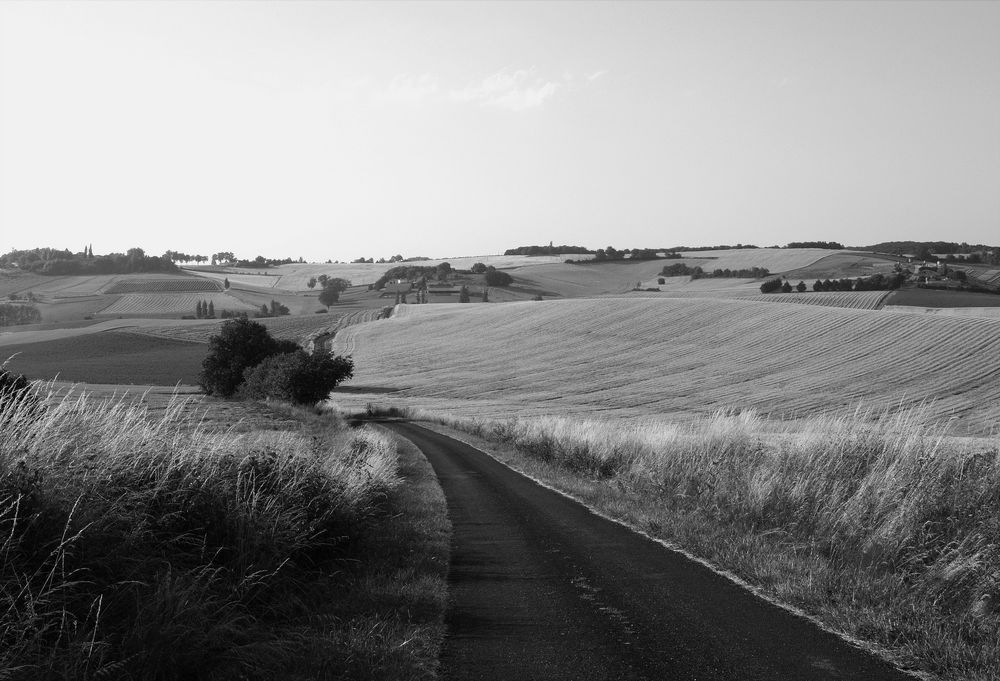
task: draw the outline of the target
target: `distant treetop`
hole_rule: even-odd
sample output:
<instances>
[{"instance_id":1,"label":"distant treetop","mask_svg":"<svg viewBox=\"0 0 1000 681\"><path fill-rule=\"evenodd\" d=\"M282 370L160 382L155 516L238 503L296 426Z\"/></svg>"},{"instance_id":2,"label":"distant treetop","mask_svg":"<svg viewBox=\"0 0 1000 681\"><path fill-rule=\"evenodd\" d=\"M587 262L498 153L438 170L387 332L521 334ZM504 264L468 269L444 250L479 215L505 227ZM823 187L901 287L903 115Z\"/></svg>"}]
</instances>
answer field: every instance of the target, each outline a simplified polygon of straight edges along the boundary
<instances>
[{"instance_id":1,"label":"distant treetop","mask_svg":"<svg viewBox=\"0 0 1000 681\"><path fill-rule=\"evenodd\" d=\"M529 256L539 256L561 254L592 254L595 252L582 246L575 246L563 245L555 246L550 244L546 246L524 246L506 250L504 256L520 255Z\"/></svg>"},{"instance_id":2,"label":"distant treetop","mask_svg":"<svg viewBox=\"0 0 1000 681\"><path fill-rule=\"evenodd\" d=\"M87 246L83 252L73 253L68 250L58 250L51 248L38 248L27 250L13 250L6 254L0 255L0 268L9 268L16 267L22 270L44 275L70 275L115 274L146 272L175 272L179 269L168 256L147 256L141 248L131 248L125 254L115 253L94 256L91 247Z\"/></svg>"},{"instance_id":3,"label":"distant treetop","mask_svg":"<svg viewBox=\"0 0 1000 681\"><path fill-rule=\"evenodd\" d=\"M807 242L790 242L783 248L792 249L804 249L808 248L817 249L827 249L840 250L845 249L843 245L837 242L832 241L828 242L824 241L809 241Z\"/></svg>"}]
</instances>

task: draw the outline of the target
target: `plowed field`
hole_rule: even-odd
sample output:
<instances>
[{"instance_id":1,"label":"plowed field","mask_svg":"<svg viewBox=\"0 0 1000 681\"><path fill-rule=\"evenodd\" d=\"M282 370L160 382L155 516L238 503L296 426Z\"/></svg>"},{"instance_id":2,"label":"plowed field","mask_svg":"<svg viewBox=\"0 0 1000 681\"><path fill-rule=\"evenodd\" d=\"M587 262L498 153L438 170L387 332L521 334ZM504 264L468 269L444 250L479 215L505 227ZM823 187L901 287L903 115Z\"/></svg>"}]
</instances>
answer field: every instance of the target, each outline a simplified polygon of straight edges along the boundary
<instances>
[{"instance_id":1,"label":"plowed field","mask_svg":"<svg viewBox=\"0 0 1000 681\"><path fill-rule=\"evenodd\" d=\"M978 432L995 427L1000 418L1000 339L995 321L896 314L829 307L699 299L610 299L495 304L408 306L390 321L348 328L337 335L334 351L354 353L358 372L349 386L401 391L381 401L447 409L467 415L486 413L496 416L516 414L633 417L711 413L717 409L753 409L777 417L851 413L860 405L895 409L930 403L929 417L951 422L956 430Z\"/></svg>"},{"instance_id":2,"label":"plowed field","mask_svg":"<svg viewBox=\"0 0 1000 681\"><path fill-rule=\"evenodd\" d=\"M257 308L224 293L210 292L198 293L129 294L124 295L117 301L100 312L105 315L137 315L148 314L152 315L165 314L194 315L198 301L212 302L217 315L224 310L249 311Z\"/></svg>"}]
</instances>

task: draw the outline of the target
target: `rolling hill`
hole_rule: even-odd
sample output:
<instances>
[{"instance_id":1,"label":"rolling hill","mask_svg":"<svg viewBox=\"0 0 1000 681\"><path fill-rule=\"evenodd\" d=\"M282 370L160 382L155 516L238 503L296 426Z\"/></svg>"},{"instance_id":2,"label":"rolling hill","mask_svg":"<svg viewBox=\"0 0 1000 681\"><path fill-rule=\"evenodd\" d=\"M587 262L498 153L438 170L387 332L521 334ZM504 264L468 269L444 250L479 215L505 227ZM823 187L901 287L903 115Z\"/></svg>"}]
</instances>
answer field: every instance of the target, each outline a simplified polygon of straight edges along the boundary
<instances>
[{"instance_id":1,"label":"rolling hill","mask_svg":"<svg viewBox=\"0 0 1000 681\"><path fill-rule=\"evenodd\" d=\"M1000 415L1000 327L995 321L764 302L705 299L608 298L485 305L403 306L392 320L353 327L337 335L334 351L354 354L358 371L349 385L356 394L334 396L363 407L366 390L380 391L379 402L443 409L466 415L569 415L585 417L680 417L726 409L753 409L776 418L852 413L861 406L896 410L927 404L926 419L951 422L955 432L982 432L995 427Z\"/></svg>"}]
</instances>

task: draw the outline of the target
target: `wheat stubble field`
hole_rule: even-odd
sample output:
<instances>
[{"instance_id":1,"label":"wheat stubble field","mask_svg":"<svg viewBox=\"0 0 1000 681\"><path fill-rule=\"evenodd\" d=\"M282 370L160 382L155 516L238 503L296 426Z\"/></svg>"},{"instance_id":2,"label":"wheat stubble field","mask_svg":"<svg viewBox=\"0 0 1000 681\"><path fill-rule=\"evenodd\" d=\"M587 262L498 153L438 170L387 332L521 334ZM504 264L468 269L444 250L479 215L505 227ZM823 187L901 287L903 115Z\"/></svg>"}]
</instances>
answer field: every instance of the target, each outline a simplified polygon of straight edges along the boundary
<instances>
[{"instance_id":1,"label":"wheat stubble field","mask_svg":"<svg viewBox=\"0 0 1000 681\"><path fill-rule=\"evenodd\" d=\"M852 414L858 407L895 410L927 405L928 419L948 422L955 433L980 434L995 428L1000 416L1000 326L993 320L966 318L941 319L923 315L761 302L700 299L607 299L510 303L499 306L405 306L388 322L351 328L338 336L336 351L354 353L359 368L351 385L396 390L387 402L404 406L444 408L469 417L488 412L496 416L564 415L623 418L708 415L716 411L749 409L780 419Z\"/></svg>"}]
</instances>

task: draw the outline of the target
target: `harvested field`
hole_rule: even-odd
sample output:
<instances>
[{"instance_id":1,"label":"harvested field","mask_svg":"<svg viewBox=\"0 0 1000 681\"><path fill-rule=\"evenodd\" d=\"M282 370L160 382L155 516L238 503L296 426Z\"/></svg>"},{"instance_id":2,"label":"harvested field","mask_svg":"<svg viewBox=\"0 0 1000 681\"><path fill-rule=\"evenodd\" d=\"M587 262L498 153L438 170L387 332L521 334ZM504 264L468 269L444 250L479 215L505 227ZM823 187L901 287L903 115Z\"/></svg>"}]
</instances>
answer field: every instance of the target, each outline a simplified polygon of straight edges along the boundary
<instances>
[{"instance_id":1,"label":"harvested field","mask_svg":"<svg viewBox=\"0 0 1000 681\"><path fill-rule=\"evenodd\" d=\"M709 272L715 269L727 269L734 270L758 267L766 268L773 274L787 272L807 267L820 260L838 252L825 249L787 249L759 248L757 249L738 249L682 252L683 262L692 266L697 264ZM705 262L688 263L688 260L696 260ZM675 261L664 261L669 264Z\"/></svg>"},{"instance_id":2,"label":"harvested field","mask_svg":"<svg viewBox=\"0 0 1000 681\"><path fill-rule=\"evenodd\" d=\"M665 265L677 261L665 260L630 262L626 261L589 264L569 264L529 265L513 269L509 272L514 279L516 287L536 292L546 297L584 297L608 294L620 294L630 291L638 283L655 279Z\"/></svg>"},{"instance_id":3,"label":"harvested field","mask_svg":"<svg viewBox=\"0 0 1000 681\"><path fill-rule=\"evenodd\" d=\"M743 301L667 298L653 299L621 298L479 305L427 305L402 307L395 317L382 323L345 329L335 339L334 352L354 354L357 370L348 388L400 391L378 397L380 403L448 410L462 415L570 415L577 417L639 418L709 414L719 409L753 409L776 418L851 414L860 405L897 410L931 403L926 413L950 424L954 431L976 433L995 428L1000 416L1000 336L993 321L891 314L808 305L780 305ZM367 396L356 393L353 406L364 406Z\"/></svg>"},{"instance_id":4,"label":"harvested field","mask_svg":"<svg viewBox=\"0 0 1000 681\"><path fill-rule=\"evenodd\" d=\"M303 345L312 337L321 333L334 332L349 326L385 318L391 314L391 306L375 309L363 309L347 310L321 315L285 316L253 319L267 328L270 334L276 338L296 341ZM175 324L160 326L153 325L140 328L128 328L127 332L136 333L196 343L208 343L210 337L219 333L219 329L225 321L220 319L197 325L181 325Z\"/></svg>"},{"instance_id":5,"label":"harvested field","mask_svg":"<svg viewBox=\"0 0 1000 681\"><path fill-rule=\"evenodd\" d=\"M802 280L811 285L816 279L833 279L867 277L877 273L885 275L892 274L899 261L897 260L867 253L851 251L841 251L828 255L808 265L786 272L786 276L791 279Z\"/></svg>"},{"instance_id":6,"label":"harvested field","mask_svg":"<svg viewBox=\"0 0 1000 681\"><path fill-rule=\"evenodd\" d=\"M194 315L198 301L205 301L213 304L217 315L224 310L241 311L250 311L257 308L225 293L211 292L198 293L126 294L109 306L101 310L100 315L160 315L165 314Z\"/></svg>"},{"instance_id":7,"label":"harvested field","mask_svg":"<svg viewBox=\"0 0 1000 681\"><path fill-rule=\"evenodd\" d=\"M18 270L0 270L0 298L6 299L11 293L23 294L46 282L50 278L35 274Z\"/></svg>"},{"instance_id":8,"label":"harvested field","mask_svg":"<svg viewBox=\"0 0 1000 681\"><path fill-rule=\"evenodd\" d=\"M105 289L103 293L110 294L153 293L182 292L213 291L223 291L222 283L200 277L175 277L166 279L140 278L124 279L116 281Z\"/></svg>"},{"instance_id":9,"label":"harvested field","mask_svg":"<svg viewBox=\"0 0 1000 681\"><path fill-rule=\"evenodd\" d=\"M449 262L454 269L468 269L474 264L479 262L499 268L507 268L530 265L561 263L568 258L589 259L593 256L556 254L552 256L518 256L486 255L431 259L422 261L387 263L294 263L261 270L222 267L210 268L189 267L184 269L191 273L221 281L228 277L231 284L259 288L274 288L289 291L305 292L310 290L307 285L310 278L325 274L332 278L344 278L356 286L374 283L390 268L401 265L426 266L435 266L443 262Z\"/></svg>"},{"instance_id":10,"label":"harvested field","mask_svg":"<svg viewBox=\"0 0 1000 681\"><path fill-rule=\"evenodd\" d=\"M15 355L8 365L9 370L37 379L106 384L173 385L180 383L195 386L206 351L205 345L130 333L117 332L113 333L97 333L43 342L3 346L3 357Z\"/></svg>"},{"instance_id":11,"label":"harvested field","mask_svg":"<svg viewBox=\"0 0 1000 681\"><path fill-rule=\"evenodd\" d=\"M887 312L910 314L920 314L933 315L939 317L958 317L975 318L991 320L1000 320L1000 307L960 307L938 308L925 308L902 305L886 305L882 309Z\"/></svg>"},{"instance_id":12,"label":"harvested field","mask_svg":"<svg viewBox=\"0 0 1000 681\"><path fill-rule=\"evenodd\" d=\"M802 304L865 310L878 310L891 291L825 292L806 291L802 293L782 293L760 294L745 299L760 302L769 302Z\"/></svg>"},{"instance_id":13,"label":"harvested field","mask_svg":"<svg viewBox=\"0 0 1000 681\"><path fill-rule=\"evenodd\" d=\"M36 292L54 299L84 297L98 295L106 287L118 279L120 275L92 275L88 276L77 276L51 277L52 281L39 287Z\"/></svg>"},{"instance_id":14,"label":"harvested field","mask_svg":"<svg viewBox=\"0 0 1000 681\"><path fill-rule=\"evenodd\" d=\"M240 270L233 268L218 268L214 271L184 268L189 272L207 280L216 282L221 286L226 279L230 280L230 285L254 288L269 289L277 286L281 277L277 275L254 271Z\"/></svg>"}]
</instances>

